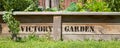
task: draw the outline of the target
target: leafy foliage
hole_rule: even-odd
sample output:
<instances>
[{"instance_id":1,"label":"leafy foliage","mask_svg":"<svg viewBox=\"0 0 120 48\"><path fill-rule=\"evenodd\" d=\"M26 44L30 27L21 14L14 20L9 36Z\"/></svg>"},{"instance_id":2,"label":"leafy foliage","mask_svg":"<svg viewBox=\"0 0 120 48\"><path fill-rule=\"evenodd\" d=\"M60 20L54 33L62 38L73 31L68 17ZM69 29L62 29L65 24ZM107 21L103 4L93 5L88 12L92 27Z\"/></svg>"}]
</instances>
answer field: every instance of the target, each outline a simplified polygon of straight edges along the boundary
<instances>
[{"instance_id":1,"label":"leafy foliage","mask_svg":"<svg viewBox=\"0 0 120 48\"><path fill-rule=\"evenodd\" d=\"M70 11L78 11L79 10L79 6L78 8L75 2L72 2L68 8L65 10Z\"/></svg>"},{"instance_id":2,"label":"leafy foliage","mask_svg":"<svg viewBox=\"0 0 120 48\"><path fill-rule=\"evenodd\" d=\"M83 11L87 11L98 12L107 12L111 11L110 8L109 9L107 3L103 1L99 1L99 2L96 0L92 0L94 1L85 1L87 2L83 1L85 2L83 5L82 1L81 1L77 3L72 2L68 8L65 10L70 11L81 11L79 12Z\"/></svg>"},{"instance_id":3,"label":"leafy foliage","mask_svg":"<svg viewBox=\"0 0 120 48\"><path fill-rule=\"evenodd\" d=\"M3 19L5 23L6 22L10 30L13 34L18 34L19 30L20 30L19 27L19 21L15 20L16 19L12 16L12 12L7 12L3 15Z\"/></svg>"},{"instance_id":4,"label":"leafy foliage","mask_svg":"<svg viewBox=\"0 0 120 48\"><path fill-rule=\"evenodd\" d=\"M1 0L0 3L0 11L3 11L4 10Z\"/></svg>"},{"instance_id":5,"label":"leafy foliage","mask_svg":"<svg viewBox=\"0 0 120 48\"><path fill-rule=\"evenodd\" d=\"M91 2L87 2L85 5L85 7L88 11L99 12L107 12L111 11L109 7L108 9L108 6L106 2L100 1L99 2L96 0L95 0Z\"/></svg>"},{"instance_id":6,"label":"leafy foliage","mask_svg":"<svg viewBox=\"0 0 120 48\"><path fill-rule=\"evenodd\" d=\"M107 11L112 11L110 10L117 12L119 12L120 10L120 0L78 0L78 3L76 3L72 2L68 8L65 10L70 11L97 11L95 12L99 11L97 12L101 11L99 12L104 11L102 12ZM41 11L45 10L46 11L56 11L57 10L58 12L58 9L52 8L47 9L39 8L38 5L38 0L0 0L0 11L5 11L6 10L7 11L11 9L14 9L14 11ZM64 0L60 0L60 2L64 2ZM60 8L62 8L64 7L60 5ZM102 2L97 2L100 1Z\"/></svg>"},{"instance_id":7,"label":"leafy foliage","mask_svg":"<svg viewBox=\"0 0 120 48\"><path fill-rule=\"evenodd\" d=\"M120 10L120 0L107 0L105 1L109 4L109 8L110 7L112 11L119 12Z\"/></svg>"},{"instance_id":8,"label":"leafy foliage","mask_svg":"<svg viewBox=\"0 0 120 48\"><path fill-rule=\"evenodd\" d=\"M0 6L4 8L3 9L6 11L10 11L8 10L14 9L14 11L23 11L32 4L33 4L34 1L38 1L36 0L1 0L0 2ZM32 5L35 7L37 6ZM1 7L0 9L2 9ZM36 4L37 4L37 3L36 2ZM35 9L34 8L34 10L35 10Z\"/></svg>"},{"instance_id":9,"label":"leafy foliage","mask_svg":"<svg viewBox=\"0 0 120 48\"><path fill-rule=\"evenodd\" d=\"M24 11L25 10L25 11L34 11L37 10L38 8L37 8L38 6L37 6L37 3L38 1L35 0L2 0L0 1L0 6L1 7L0 10L3 10L4 9L5 11L8 11L3 15L3 20L4 20L4 22L6 22L10 30L10 31L12 33L11 35L12 35L12 38L14 41L19 41L19 39L22 39L20 37L17 37L18 34L20 29L19 29L19 24L21 23L18 21L12 16L12 13L13 11ZM29 5L30 5L30 6ZM29 6L29 7L28 6ZM28 7L28 8L27 7ZM26 8L27 8L27 9ZM25 9L26 9L26 10Z\"/></svg>"},{"instance_id":10,"label":"leafy foliage","mask_svg":"<svg viewBox=\"0 0 120 48\"><path fill-rule=\"evenodd\" d=\"M60 10L56 8L48 8L46 9L45 10L45 11L49 11L54 12Z\"/></svg>"},{"instance_id":11,"label":"leafy foliage","mask_svg":"<svg viewBox=\"0 0 120 48\"><path fill-rule=\"evenodd\" d=\"M16 36L18 35L20 29L19 28L19 23L20 25L19 21L16 20L12 15L12 11L8 11L4 13L6 14L3 15L3 17L4 22L6 22L9 28L9 30L12 34L10 35L12 36L11 39L15 41L19 41L21 38Z\"/></svg>"},{"instance_id":12,"label":"leafy foliage","mask_svg":"<svg viewBox=\"0 0 120 48\"><path fill-rule=\"evenodd\" d=\"M35 0L31 1L31 4L23 11L42 11L42 8L38 8L38 0Z\"/></svg>"}]
</instances>

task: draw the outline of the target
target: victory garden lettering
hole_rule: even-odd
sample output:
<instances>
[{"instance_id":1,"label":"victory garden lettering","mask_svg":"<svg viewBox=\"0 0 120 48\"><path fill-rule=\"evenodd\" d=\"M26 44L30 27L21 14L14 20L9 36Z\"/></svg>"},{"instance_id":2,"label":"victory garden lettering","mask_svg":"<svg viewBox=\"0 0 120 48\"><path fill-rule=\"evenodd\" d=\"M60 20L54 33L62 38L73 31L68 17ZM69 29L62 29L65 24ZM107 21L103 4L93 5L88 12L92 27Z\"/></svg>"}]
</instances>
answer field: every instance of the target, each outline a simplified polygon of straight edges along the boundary
<instances>
[{"instance_id":1,"label":"victory garden lettering","mask_svg":"<svg viewBox=\"0 0 120 48\"><path fill-rule=\"evenodd\" d=\"M20 27L22 32L52 32L53 30L53 26L22 26ZM68 32L95 32L94 27L95 26L64 26L63 29L63 31Z\"/></svg>"},{"instance_id":2,"label":"victory garden lettering","mask_svg":"<svg viewBox=\"0 0 120 48\"><path fill-rule=\"evenodd\" d=\"M21 31L24 32L52 32L52 26L21 26Z\"/></svg>"},{"instance_id":3,"label":"victory garden lettering","mask_svg":"<svg viewBox=\"0 0 120 48\"><path fill-rule=\"evenodd\" d=\"M94 32L95 30L94 31L94 26L65 26L64 31L67 32Z\"/></svg>"}]
</instances>

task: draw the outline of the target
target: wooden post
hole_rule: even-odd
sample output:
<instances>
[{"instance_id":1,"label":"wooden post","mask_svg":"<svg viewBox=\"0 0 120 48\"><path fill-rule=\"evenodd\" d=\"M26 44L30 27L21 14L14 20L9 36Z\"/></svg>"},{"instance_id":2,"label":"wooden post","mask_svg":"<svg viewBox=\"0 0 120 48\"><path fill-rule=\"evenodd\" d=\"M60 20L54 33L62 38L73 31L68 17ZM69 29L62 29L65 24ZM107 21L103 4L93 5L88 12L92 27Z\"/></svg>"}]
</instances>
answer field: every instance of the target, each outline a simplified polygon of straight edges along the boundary
<instances>
[{"instance_id":1,"label":"wooden post","mask_svg":"<svg viewBox=\"0 0 120 48\"><path fill-rule=\"evenodd\" d=\"M45 6L46 10L48 8L50 8L50 0L46 0L45 2Z\"/></svg>"},{"instance_id":2,"label":"wooden post","mask_svg":"<svg viewBox=\"0 0 120 48\"><path fill-rule=\"evenodd\" d=\"M52 8L56 8L59 9L59 3L60 5L59 1L61 0L51 0L51 6Z\"/></svg>"},{"instance_id":3,"label":"wooden post","mask_svg":"<svg viewBox=\"0 0 120 48\"><path fill-rule=\"evenodd\" d=\"M2 31L2 27L0 23L0 35Z\"/></svg>"},{"instance_id":4,"label":"wooden post","mask_svg":"<svg viewBox=\"0 0 120 48\"><path fill-rule=\"evenodd\" d=\"M54 16L53 19L53 39L57 41L62 39L62 27L61 18L62 20L61 16Z\"/></svg>"}]
</instances>

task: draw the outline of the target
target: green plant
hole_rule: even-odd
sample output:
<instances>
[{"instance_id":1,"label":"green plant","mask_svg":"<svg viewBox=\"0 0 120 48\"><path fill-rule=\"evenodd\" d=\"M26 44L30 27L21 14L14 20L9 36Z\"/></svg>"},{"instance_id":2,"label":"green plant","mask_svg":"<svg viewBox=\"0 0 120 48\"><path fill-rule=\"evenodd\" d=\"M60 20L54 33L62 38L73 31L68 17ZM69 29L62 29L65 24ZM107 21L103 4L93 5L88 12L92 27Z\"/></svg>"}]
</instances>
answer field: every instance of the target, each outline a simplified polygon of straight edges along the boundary
<instances>
[{"instance_id":1,"label":"green plant","mask_svg":"<svg viewBox=\"0 0 120 48\"><path fill-rule=\"evenodd\" d=\"M78 8L78 11L82 12L86 11L86 10L85 6L81 3L78 3L76 4Z\"/></svg>"},{"instance_id":2,"label":"green plant","mask_svg":"<svg viewBox=\"0 0 120 48\"><path fill-rule=\"evenodd\" d=\"M99 2L96 0L93 1L89 3L87 3L86 2L85 7L87 10L87 11L100 12L107 12L111 11L109 7L108 9L108 4L107 3L103 1L99 1Z\"/></svg>"},{"instance_id":3,"label":"green plant","mask_svg":"<svg viewBox=\"0 0 120 48\"><path fill-rule=\"evenodd\" d=\"M120 0L104 0L109 4L109 8L110 7L112 11L117 12L119 12L120 10Z\"/></svg>"},{"instance_id":4,"label":"green plant","mask_svg":"<svg viewBox=\"0 0 120 48\"><path fill-rule=\"evenodd\" d=\"M59 10L56 8L48 8L46 9L45 10L45 11L49 11L54 12Z\"/></svg>"},{"instance_id":5,"label":"green plant","mask_svg":"<svg viewBox=\"0 0 120 48\"><path fill-rule=\"evenodd\" d=\"M60 0L60 2L64 2L64 0Z\"/></svg>"},{"instance_id":6,"label":"green plant","mask_svg":"<svg viewBox=\"0 0 120 48\"><path fill-rule=\"evenodd\" d=\"M39 40L41 42L52 41L52 39L50 35L50 32L48 32L43 35L39 37L39 34L38 37L35 33L35 32L32 33L28 35L28 36L23 38L23 40L27 41L31 41L35 40L33 41Z\"/></svg>"},{"instance_id":7,"label":"green plant","mask_svg":"<svg viewBox=\"0 0 120 48\"><path fill-rule=\"evenodd\" d=\"M42 11L41 8L38 8L38 0L35 0L31 1L31 4L23 11Z\"/></svg>"},{"instance_id":8,"label":"green plant","mask_svg":"<svg viewBox=\"0 0 120 48\"><path fill-rule=\"evenodd\" d=\"M48 40L52 40L51 33L52 32L47 32L44 37Z\"/></svg>"},{"instance_id":9,"label":"green plant","mask_svg":"<svg viewBox=\"0 0 120 48\"><path fill-rule=\"evenodd\" d=\"M34 31L33 33L29 34L28 37L24 38L28 40L25 41L34 40L39 40L39 36L36 35Z\"/></svg>"},{"instance_id":10,"label":"green plant","mask_svg":"<svg viewBox=\"0 0 120 48\"><path fill-rule=\"evenodd\" d=\"M77 11L81 12L85 11L96 12L110 12L112 10L109 8L107 3L103 1L99 1L95 0L89 2L89 1L78 0L80 1L76 3L74 2L72 2L68 8L65 10L70 11ZM83 2L84 2L84 3L83 4Z\"/></svg>"},{"instance_id":11,"label":"green plant","mask_svg":"<svg viewBox=\"0 0 120 48\"><path fill-rule=\"evenodd\" d=\"M0 3L0 11L3 11L4 10L1 0Z\"/></svg>"},{"instance_id":12,"label":"green plant","mask_svg":"<svg viewBox=\"0 0 120 48\"><path fill-rule=\"evenodd\" d=\"M76 4L75 2L71 2L70 6L65 10L68 11L78 11L79 9L79 8ZM80 8L81 8L81 7L80 6Z\"/></svg>"},{"instance_id":13,"label":"green plant","mask_svg":"<svg viewBox=\"0 0 120 48\"><path fill-rule=\"evenodd\" d=\"M19 23L20 25L19 21L16 20L12 15L12 11L7 11L9 12L5 12L3 16L3 17L4 22L6 22L8 26L10 31L12 34L12 39L16 41L17 40L19 39L17 36L19 32L20 28L19 30Z\"/></svg>"},{"instance_id":14,"label":"green plant","mask_svg":"<svg viewBox=\"0 0 120 48\"><path fill-rule=\"evenodd\" d=\"M37 4L37 0L1 0L0 2L1 6L2 7L3 7L2 11L4 9L6 11L10 11L8 10L14 9L14 11L23 11L27 8L32 5L34 1L35 1L36 5ZM35 9L32 10L35 11L37 9L36 6L33 5ZM0 9L1 9L1 8L0 7Z\"/></svg>"}]
</instances>

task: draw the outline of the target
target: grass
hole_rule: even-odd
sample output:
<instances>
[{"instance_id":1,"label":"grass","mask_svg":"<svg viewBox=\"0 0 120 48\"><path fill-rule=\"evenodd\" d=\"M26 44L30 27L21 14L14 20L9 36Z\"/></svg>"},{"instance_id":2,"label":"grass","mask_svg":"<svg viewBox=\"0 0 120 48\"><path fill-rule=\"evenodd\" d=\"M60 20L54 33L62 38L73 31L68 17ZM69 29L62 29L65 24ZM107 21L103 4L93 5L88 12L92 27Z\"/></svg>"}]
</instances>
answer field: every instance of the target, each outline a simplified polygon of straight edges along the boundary
<instances>
[{"instance_id":1,"label":"grass","mask_svg":"<svg viewBox=\"0 0 120 48\"><path fill-rule=\"evenodd\" d=\"M31 39L19 42L15 42L11 40L8 38L6 38L2 39L4 38L0 39L0 48L120 48L120 41L113 41L115 40L111 41L96 41L92 40L84 41L49 41L47 40L43 41L40 39L34 40L33 38L31 41Z\"/></svg>"}]
</instances>

